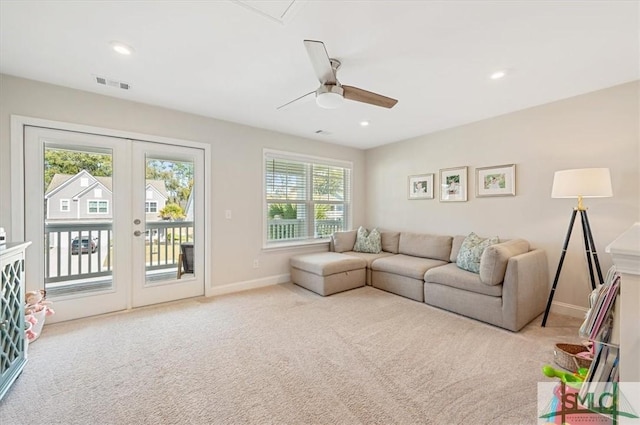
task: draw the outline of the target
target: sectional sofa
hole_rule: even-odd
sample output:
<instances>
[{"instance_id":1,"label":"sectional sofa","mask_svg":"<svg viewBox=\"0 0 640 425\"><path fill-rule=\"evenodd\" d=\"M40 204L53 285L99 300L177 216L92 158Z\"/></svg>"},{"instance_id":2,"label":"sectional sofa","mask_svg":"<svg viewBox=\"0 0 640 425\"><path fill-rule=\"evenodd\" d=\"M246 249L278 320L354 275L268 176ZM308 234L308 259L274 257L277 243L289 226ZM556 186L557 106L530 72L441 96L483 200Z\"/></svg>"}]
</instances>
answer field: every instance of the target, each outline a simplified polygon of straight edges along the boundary
<instances>
[{"instance_id":1,"label":"sectional sofa","mask_svg":"<svg viewBox=\"0 0 640 425\"><path fill-rule=\"evenodd\" d=\"M291 278L293 282L323 295L329 294L367 285L504 328L513 331L518 331L544 311L548 290L548 272L546 255L543 250L530 248L529 243L522 239L513 239L488 246L482 253L478 274L460 268L456 263L460 249L466 236L446 236L404 232L380 231L382 252L376 253L355 252L356 230L336 233L331 237L330 252L292 257L291 262Z\"/></svg>"}]
</instances>

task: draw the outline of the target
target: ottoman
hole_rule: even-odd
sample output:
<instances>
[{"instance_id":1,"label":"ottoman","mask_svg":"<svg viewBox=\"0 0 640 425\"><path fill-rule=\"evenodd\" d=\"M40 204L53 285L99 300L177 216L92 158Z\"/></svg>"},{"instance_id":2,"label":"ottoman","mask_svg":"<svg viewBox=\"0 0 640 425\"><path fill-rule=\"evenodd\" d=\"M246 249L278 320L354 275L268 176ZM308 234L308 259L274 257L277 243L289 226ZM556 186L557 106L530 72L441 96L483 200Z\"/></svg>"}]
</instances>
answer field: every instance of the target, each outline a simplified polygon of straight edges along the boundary
<instances>
[{"instance_id":1,"label":"ottoman","mask_svg":"<svg viewBox=\"0 0 640 425\"><path fill-rule=\"evenodd\" d=\"M325 296L344 291L364 286L366 282L366 260L334 252L326 252L291 257L290 261L292 282L316 293Z\"/></svg>"}]
</instances>

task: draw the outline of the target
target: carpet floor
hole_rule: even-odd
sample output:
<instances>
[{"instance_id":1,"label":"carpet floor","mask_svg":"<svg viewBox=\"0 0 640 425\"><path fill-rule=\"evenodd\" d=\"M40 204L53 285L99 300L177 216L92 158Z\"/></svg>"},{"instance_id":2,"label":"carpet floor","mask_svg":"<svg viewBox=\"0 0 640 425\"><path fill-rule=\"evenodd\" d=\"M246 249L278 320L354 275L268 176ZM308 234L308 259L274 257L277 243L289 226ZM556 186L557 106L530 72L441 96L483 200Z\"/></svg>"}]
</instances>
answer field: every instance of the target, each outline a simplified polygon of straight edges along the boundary
<instances>
[{"instance_id":1,"label":"carpet floor","mask_svg":"<svg viewBox=\"0 0 640 425\"><path fill-rule=\"evenodd\" d=\"M290 283L213 298L199 298L75 321L46 325L41 337L29 347L29 363L0 405L1 424L372 424L537 424L537 382L550 380L541 375L541 365L553 363L553 345L557 342L577 342L578 319L551 315L546 328L540 328L540 317L517 334L369 287L361 288L324 298Z\"/></svg>"}]
</instances>

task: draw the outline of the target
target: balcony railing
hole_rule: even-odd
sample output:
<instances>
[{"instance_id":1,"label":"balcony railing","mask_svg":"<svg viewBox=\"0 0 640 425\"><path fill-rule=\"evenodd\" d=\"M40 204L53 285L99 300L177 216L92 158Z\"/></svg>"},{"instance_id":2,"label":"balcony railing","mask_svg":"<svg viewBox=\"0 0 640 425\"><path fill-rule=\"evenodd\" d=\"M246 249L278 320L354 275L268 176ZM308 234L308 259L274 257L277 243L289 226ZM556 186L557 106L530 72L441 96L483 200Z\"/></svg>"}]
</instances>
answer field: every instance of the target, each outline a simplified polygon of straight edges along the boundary
<instances>
[{"instance_id":1,"label":"balcony railing","mask_svg":"<svg viewBox=\"0 0 640 425\"><path fill-rule=\"evenodd\" d=\"M112 222L57 222L46 224L44 236L47 249L45 253L45 285L59 286L91 281L108 281L113 269L113 237ZM146 270L148 274L176 271L180 252L180 243L193 242L194 238L193 222L189 221L176 222L161 221L146 223ZM269 240L285 240L307 238L306 224L304 220L274 219L268 221L268 232ZM337 231L343 230L343 220L315 220L315 237L326 237ZM91 241L85 246L80 242L76 254L72 243L76 239Z\"/></svg>"},{"instance_id":2,"label":"balcony railing","mask_svg":"<svg viewBox=\"0 0 640 425\"><path fill-rule=\"evenodd\" d=\"M45 256L45 284L52 284L64 282L95 280L112 275L113 261L113 235L112 224L108 222L65 222L63 223L46 223L45 228L45 245L47 249ZM147 222L145 235L146 265L146 271L176 270L180 252L180 243L194 241L193 222ZM74 249L73 241L77 238L80 242ZM89 242L83 245L82 240Z\"/></svg>"},{"instance_id":3,"label":"balcony railing","mask_svg":"<svg viewBox=\"0 0 640 425\"><path fill-rule=\"evenodd\" d=\"M301 219L269 219L267 225L267 240L272 241L292 239L300 239L307 238L307 225L305 220ZM337 231L344 230L344 222L340 219L327 219L323 220L315 220L314 225L314 237L320 238L329 236Z\"/></svg>"}]
</instances>

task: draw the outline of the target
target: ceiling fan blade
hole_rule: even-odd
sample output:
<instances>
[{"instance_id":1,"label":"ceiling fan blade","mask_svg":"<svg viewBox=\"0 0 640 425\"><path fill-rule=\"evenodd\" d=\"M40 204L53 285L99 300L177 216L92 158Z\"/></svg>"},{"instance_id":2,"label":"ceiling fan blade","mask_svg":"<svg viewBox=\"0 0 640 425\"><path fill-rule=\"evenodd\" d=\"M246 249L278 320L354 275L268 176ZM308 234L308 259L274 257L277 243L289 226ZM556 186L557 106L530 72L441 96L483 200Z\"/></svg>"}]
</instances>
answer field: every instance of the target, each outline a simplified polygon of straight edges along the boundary
<instances>
[{"instance_id":1,"label":"ceiling fan blade","mask_svg":"<svg viewBox=\"0 0 640 425\"><path fill-rule=\"evenodd\" d=\"M277 110L281 110L286 109L292 105L293 104L298 102L303 103L304 103L304 101L313 99L315 96L316 91L315 90L313 91L308 93L293 100L278 107L277 106Z\"/></svg>"},{"instance_id":2,"label":"ceiling fan blade","mask_svg":"<svg viewBox=\"0 0 640 425\"><path fill-rule=\"evenodd\" d=\"M308 54L317 77L321 84L336 84L337 82L336 76L331 64L330 59L323 43L319 41L309 40L303 40Z\"/></svg>"},{"instance_id":3,"label":"ceiling fan blade","mask_svg":"<svg viewBox=\"0 0 640 425\"><path fill-rule=\"evenodd\" d=\"M350 86L342 85L344 92L344 98L351 100L365 103L386 108L392 108L398 101L395 99L361 89L354 87Z\"/></svg>"}]
</instances>

